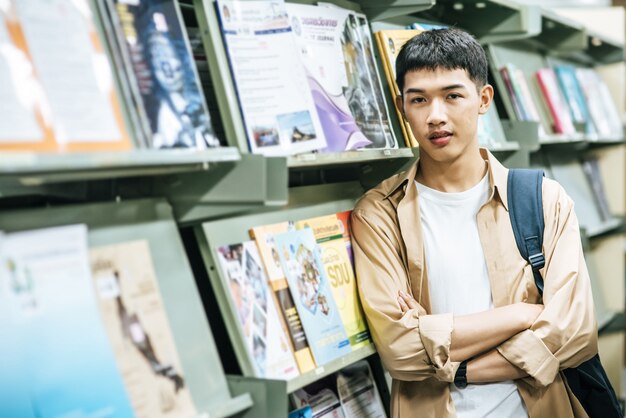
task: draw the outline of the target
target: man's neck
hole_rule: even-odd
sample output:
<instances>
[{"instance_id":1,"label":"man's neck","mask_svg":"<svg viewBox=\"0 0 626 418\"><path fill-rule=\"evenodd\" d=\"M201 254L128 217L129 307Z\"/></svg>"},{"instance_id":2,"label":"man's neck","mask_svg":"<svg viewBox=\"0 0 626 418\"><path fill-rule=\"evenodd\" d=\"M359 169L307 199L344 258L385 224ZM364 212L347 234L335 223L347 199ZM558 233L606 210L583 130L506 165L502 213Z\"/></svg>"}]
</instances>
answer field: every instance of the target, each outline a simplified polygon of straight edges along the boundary
<instances>
[{"instance_id":1,"label":"man's neck","mask_svg":"<svg viewBox=\"0 0 626 418\"><path fill-rule=\"evenodd\" d=\"M487 168L487 164L480 154L478 148L470 149L460 157L453 161L443 163L433 160L427 155L421 155L416 180L420 183L430 188L444 192L461 192L469 189L476 185L485 175Z\"/></svg>"}]
</instances>

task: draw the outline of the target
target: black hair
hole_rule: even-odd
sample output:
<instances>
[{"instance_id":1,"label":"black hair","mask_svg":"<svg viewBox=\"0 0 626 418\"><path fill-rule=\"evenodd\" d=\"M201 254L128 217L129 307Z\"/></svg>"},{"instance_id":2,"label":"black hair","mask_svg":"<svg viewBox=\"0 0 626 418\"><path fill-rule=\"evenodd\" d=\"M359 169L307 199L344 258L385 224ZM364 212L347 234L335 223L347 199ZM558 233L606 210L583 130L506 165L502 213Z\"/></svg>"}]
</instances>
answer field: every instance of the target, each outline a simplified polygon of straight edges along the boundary
<instances>
[{"instance_id":1,"label":"black hair","mask_svg":"<svg viewBox=\"0 0 626 418\"><path fill-rule=\"evenodd\" d=\"M402 95L403 91L406 73L423 69L432 70L441 69L452 70L459 69L466 70L470 78L479 88L487 84L488 70L488 61L484 50L474 37L466 32L455 28L446 28L425 31L415 36L404 44L396 60L396 82Z\"/></svg>"}]
</instances>

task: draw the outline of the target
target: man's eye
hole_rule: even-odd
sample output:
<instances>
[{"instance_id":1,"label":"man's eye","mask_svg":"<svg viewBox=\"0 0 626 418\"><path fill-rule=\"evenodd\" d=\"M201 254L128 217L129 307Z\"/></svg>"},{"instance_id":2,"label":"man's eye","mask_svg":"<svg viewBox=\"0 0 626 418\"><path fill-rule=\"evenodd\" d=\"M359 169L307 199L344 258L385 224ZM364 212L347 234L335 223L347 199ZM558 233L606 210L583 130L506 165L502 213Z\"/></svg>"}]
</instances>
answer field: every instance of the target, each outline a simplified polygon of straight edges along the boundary
<instances>
[{"instance_id":1,"label":"man's eye","mask_svg":"<svg viewBox=\"0 0 626 418\"><path fill-rule=\"evenodd\" d=\"M425 99L421 97L416 97L410 100L412 101L410 102L415 103L421 103L425 102Z\"/></svg>"},{"instance_id":2,"label":"man's eye","mask_svg":"<svg viewBox=\"0 0 626 418\"><path fill-rule=\"evenodd\" d=\"M448 95L448 98L453 99L457 99L462 97L461 95L454 93Z\"/></svg>"}]
</instances>

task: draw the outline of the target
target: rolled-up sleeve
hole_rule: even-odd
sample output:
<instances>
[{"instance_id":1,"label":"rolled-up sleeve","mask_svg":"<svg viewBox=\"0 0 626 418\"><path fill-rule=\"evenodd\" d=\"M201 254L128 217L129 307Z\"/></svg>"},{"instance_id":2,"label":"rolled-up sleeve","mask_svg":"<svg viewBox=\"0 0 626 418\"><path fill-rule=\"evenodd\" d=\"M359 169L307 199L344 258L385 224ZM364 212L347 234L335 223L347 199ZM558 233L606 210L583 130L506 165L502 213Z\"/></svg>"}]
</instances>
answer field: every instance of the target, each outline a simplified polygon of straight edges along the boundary
<instances>
[{"instance_id":1,"label":"rolled-up sleeve","mask_svg":"<svg viewBox=\"0 0 626 418\"><path fill-rule=\"evenodd\" d=\"M386 213L370 212L356 208L352 215L352 234L355 263L359 294L374 342L384 364L392 377L399 380L416 381L434 377L440 381L452 382L459 363L450 361L450 349L453 320L452 314L430 315L419 315L412 309L403 314L397 299L400 290L411 294L407 272L400 251L400 242L396 226Z\"/></svg>"},{"instance_id":2,"label":"rolled-up sleeve","mask_svg":"<svg viewBox=\"0 0 626 418\"><path fill-rule=\"evenodd\" d=\"M509 361L529 374L529 383L540 386L546 386L553 382L558 372L564 369L574 367L594 356L597 352L597 327L594 310L590 281L581 244L579 226L572 201L558 184L551 180L544 180L543 190L545 227L543 248L546 259L546 266L540 271L544 279L543 311L529 330L516 335L498 347L498 351Z\"/></svg>"}]
</instances>

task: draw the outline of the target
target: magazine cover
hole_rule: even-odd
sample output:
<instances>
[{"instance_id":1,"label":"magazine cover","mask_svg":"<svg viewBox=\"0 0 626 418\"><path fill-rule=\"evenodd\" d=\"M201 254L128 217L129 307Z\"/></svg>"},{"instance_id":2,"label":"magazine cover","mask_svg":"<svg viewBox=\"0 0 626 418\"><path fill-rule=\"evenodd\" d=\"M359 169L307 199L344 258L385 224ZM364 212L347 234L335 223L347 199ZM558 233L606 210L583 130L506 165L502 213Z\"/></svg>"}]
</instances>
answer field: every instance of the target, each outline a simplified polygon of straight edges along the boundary
<instances>
[{"instance_id":1,"label":"magazine cover","mask_svg":"<svg viewBox=\"0 0 626 418\"><path fill-rule=\"evenodd\" d=\"M306 386L291 393L290 398L296 408L300 408L305 410L309 406L312 418L353 418L349 415L346 415L342 407L337 389L336 374L333 373Z\"/></svg>"},{"instance_id":2,"label":"magazine cover","mask_svg":"<svg viewBox=\"0 0 626 418\"><path fill-rule=\"evenodd\" d=\"M391 95L394 98L400 95L399 89L396 83L396 72L395 63L402 46L412 38L422 32L422 30L383 30L375 33L378 48L381 56L381 60L384 64L384 68ZM407 144L407 146L416 147L419 145L412 132L410 126L399 109L395 107Z\"/></svg>"},{"instance_id":3,"label":"magazine cover","mask_svg":"<svg viewBox=\"0 0 626 418\"><path fill-rule=\"evenodd\" d=\"M133 412L98 310L89 267L87 232L85 225L74 225L7 234L4 238L0 258L5 274L0 275L4 308L9 316L11 338L20 354L11 361L19 370L15 384L27 383L28 398L37 417L66 417L70 416L93 417L115 416L132 417Z\"/></svg>"},{"instance_id":4,"label":"magazine cover","mask_svg":"<svg viewBox=\"0 0 626 418\"><path fill-rule=\"evenodd\" d=\"M321 250L321 258L328 279L332 289L333 296L346 332L353 350L367 345L371 342L369 333L360 302L354 273L343 236L343 224L334 214L305 220L295 223L298 229L311 229Z\"/></svg>"},{"instance_id":5,"label":"magazine cover","mask_svg":"<svg viewBox=\"0 0 626 418\"><path fill-rule=\"evenodd\" d=\"M274 239L274 235L285 233L296 228L291 222L282 222L280 223L255 227L250 230L250 237L256 241L259 252L270 286L274 292L275 302L282 312L281 321L286 332L289 337L292 348L301 373L305 373L315 368L315 363L294 301L289 290L288 282L284 274Z\"/></svg>"},{"instance_id":6,"label":"magazine cover","mask_svg":"<svg viewBox=\"0 0 626 418\"><path fill-rule=\"evenodd\" d=\"M376 102L383 94L375 90L374 83L380 91L380 81L373 60L368 59L367 54L374 56L365 18L351 11L335 7L325 7L288 3L287 8L302 60L313 85L313 95L329 146L323 151L336 152L366 147L373 148L393 148L398 146L392 135L386 107ZM368 35L364 42L361 35L366 31ZM361 24L358 17L362 17Z\"/></svg>"},{"instance_id":7,"label":"magazine cover","mask_svg":"<svg viewBox=\"0 0 626 418\"><path fill-rule=\"evenodd\" d=\"M386 414L368 363L364 359L347 367L338 372L336 377L337 389L342 407L346 417L357 418L386 418Z\"/></svg>"},{"instance_id":8,"label":"magazine cover","mask_svg":"<svg viewBox=\"0 0 626 418\"><path fill-rule=\"evenodd\" d=\"M284 156L321 149L326 146L326 139L303 66L298 57L298 52L288 17L284 1L246 1L218 0L217 6L225 42L244 120L251 152L271 156Z\"/></svg>"},{"instance_id":9,"label":"magazine cover","mask_svg":"<svg viewBox=\"0 0 626 418\"><path fill-rule=\"evenodd\" d=\"M610 93L607 86L597 72L589 68L576 68L576 75L588 104L589 112L595 128L595 130L602 139L608 139L623 137L623 130L620 118Z\"/></svg>"},{"instance_id":10,"label":"magazine cover","mask_svg":"<svg viewBox=\"0 0 626 418\"><path fill-rule=\"evenodd\" d=\"M299 375L298 369L278 314L256 245L255 241L248 241L243 243L218 247L217 252L220 265L227 281L228 290L236 315L248 353L255 367L256 375L259 377L289 380Z\"/></svg>"},{"instance_id":11,"label":"magazine cover","mask_svg":"<svg viewBox=\"0 0 626 418\"><path fill-rule=\"evenodd\" d=\"M137 418L161 418L192 417L196 412L185 379L161 296L147 240L122 243L90 249L91 271L101 316L129 397Z\"/></svg>"},{"instance_id":12,"label":"magazine cover","mask_svg":"<svg viewBox=\"0 0 626 418\"><path fill-rule=\"evenodd\" d=\"M576 133L571 116L559 89L557 80L554 71L549 68L542 68L535 73L544 98L550 113L553 123L553 132L557 134L564 134L568 135Z\"/></svg>"},{"instance_id":13,"label":"magazine cover","mask_svg":"<svg viewBox=\"0 0 626 418\"><path fill-rule=\"evenodd\" d=\"M339 312L332 295L332 289L326 276L318 247L311 229L305 229L274 236L277 250L294 300L317 365L320 366L352 352Z\"/></svg>"},{"instance_id":14,"label":"magazine cover","mask_svg":"<svg viewBox=\"0 0 626 418\"><path fill-rule=\"evenodd\" d=\"M42 2L35 0L14 0L6 3L0 10L0 83L6 88L0 88L0 111L13 122L0 127L0 149L8 150L57 151L117 151L131 149L133 144L127 128L109 60L95 25L96 20L88 0L78 0L71 2L63 0L53 0Z\"/></svg>"},{"instance_id":15,"label":"magazine cover","mask_svg":"<svg viewBox=\"0 0 626 418\"><path fill-rule=\"evenodd\" d=\"M202 91L199 83L194 61L188 43L184 25L182 25L177 3L172 0L136 0L131 2L123 0L107 0L109 16L117 33L111 34L112 43L116 45L123 59L127 81L135 97L135 106L141 117L149 148L184 148L203 149L220 146L219 140L215 136Z\"/></svg>"},{"instance_id":16,"label":"magazine cover","mask_svg":"<svg viewBox=\"0 0 626 418\"><path fill-rule=\"evenodd\" d=\"M568 65L555 66L554 71L558 80L560 88L563 94L571 116L574 122L585 124L585 132L592 135L594 132L593 125L590 123L588 110L580 86L576 77L576 71L575 67Z\"/></svg>"}]
</instances>

